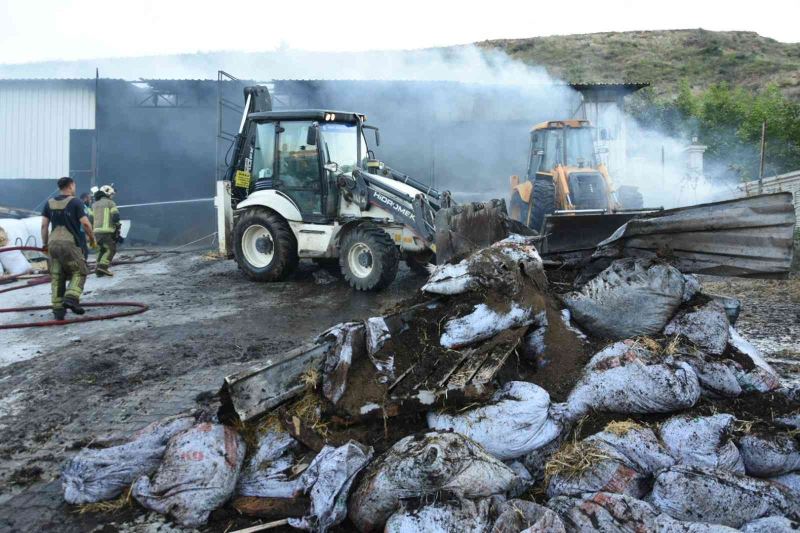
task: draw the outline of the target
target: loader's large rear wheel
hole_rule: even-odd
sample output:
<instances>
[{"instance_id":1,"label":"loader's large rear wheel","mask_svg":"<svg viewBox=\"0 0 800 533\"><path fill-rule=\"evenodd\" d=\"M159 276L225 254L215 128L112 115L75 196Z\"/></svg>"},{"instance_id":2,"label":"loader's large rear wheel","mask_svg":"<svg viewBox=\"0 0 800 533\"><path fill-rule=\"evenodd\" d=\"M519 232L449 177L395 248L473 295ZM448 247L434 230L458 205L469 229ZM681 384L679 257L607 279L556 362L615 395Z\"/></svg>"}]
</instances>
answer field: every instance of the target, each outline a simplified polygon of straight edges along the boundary
<instances>
[{"instance_id":1,"label":"loader's large rear wheel","mask_svg":"<svg viewBox=\"0 0 800 533\"><path fill-rule=\"evenodd\" d=\"M529 227L540 233L542 232L544 219L546 215L551 214L555 211L555 186L552 180L545 178L541 178L534 181L531 197L533 204L531 211L531 217Z\"/></svg>"},{"instance_id":2,"label":"loader's large rear wheel","mask_svg":"<svg viewBox=\"0 0 800 533\"><path fill-rule=\"evenodd\" d=\"M348 233L343 237L339 256L340 266L344 277L354 289L364 291L379 290L389 285L394 279L397 273L399 261L399 251L389 235L380 228L371 224L362 224Z\"/></svg>"},{"instance_id":3,"label":"loader's large rear wheel","mask_svg":"<svg viewBox=\"0 0 800 533\"><path fill-rule=\"evenodd\" d=\"M298 260L296 240L287 222L277 214L260 210L252 210L243 215L237 223L234 231L236 260L239 267L249 279L257 281L278 281L284 279L295 270Z\"/></svg>"}]
</instances>

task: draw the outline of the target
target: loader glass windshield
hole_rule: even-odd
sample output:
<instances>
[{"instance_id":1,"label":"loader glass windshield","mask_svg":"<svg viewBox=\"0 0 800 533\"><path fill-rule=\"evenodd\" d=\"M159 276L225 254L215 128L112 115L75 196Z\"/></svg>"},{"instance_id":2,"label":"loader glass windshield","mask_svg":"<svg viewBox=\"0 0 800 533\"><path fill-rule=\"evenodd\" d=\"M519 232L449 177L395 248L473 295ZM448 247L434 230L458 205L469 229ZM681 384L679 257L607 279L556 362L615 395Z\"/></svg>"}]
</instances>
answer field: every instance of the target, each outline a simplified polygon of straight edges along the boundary
<instances>
[{"instance_id":1,"label":"loader glass windshield","mask_svg":"<svg viewBox=\"0 0 800 533\"><path fill-rule=\"evenodd\" d=\"M303 214L314 215L321 214L321 204L322 188L321 183L318 151L316 146L307 145L308 131L313 125L308 121L287 121L280 123L282 130L279 134L278 143L278 188L292 198L298 206Z\"/></svg>"},{"instance_id":2,"label":"loader glass windshield","mask_svg":"<svg viewBox=\"0 0 800 533\"><path fill-rule=\"evenodd\" d=\"M566 146L566 165L577 167L594 167L594 146L592 130L588 128L572 128L568 127L564 129Z\"/></svg>"},{"instance_id":3,"label":"loader glass windshield","mask_svg":"<svg viewBox=\"0 0 800 533\"><path fill-rule=\"evenodd\" d=\"M345 173L351 173L356 168L361 166L357 160L358 156L358 144L359 140L358 129L356 125L348 124L332 124L330 123L321 125L322 148L326 162L334 162L338 164L339 171ZM361 156L365 159L367 147L362 135L360 140L362 144L361 149Z\"/></svg>"}]
</instances>

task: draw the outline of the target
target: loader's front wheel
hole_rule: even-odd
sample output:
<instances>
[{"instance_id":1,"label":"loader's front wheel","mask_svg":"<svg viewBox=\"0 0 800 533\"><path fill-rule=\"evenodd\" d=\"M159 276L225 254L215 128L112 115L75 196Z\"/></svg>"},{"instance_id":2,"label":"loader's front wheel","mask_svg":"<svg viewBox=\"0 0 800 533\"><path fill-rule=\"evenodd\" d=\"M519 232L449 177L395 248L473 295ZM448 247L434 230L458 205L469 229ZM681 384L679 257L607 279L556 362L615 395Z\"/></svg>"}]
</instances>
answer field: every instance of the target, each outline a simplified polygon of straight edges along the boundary
<instances>
[{"instance_id":1,"label":"loader's front wheel","mask_svg":"<svg viewBox=\"0 0 800 533\"><path fill-rule=\"evenodd\" d=\"M555 211L555 185L551 179L543 178L539 178L534 181L531 197L533 204L531 208L531 215L529 227L542 234L543 230L543 223L546 215L551 214Z\"/></svg>"},{"instance_id":2,"label":"loader's front wheel","mask_svg":"<svg viewBox=\"0 0 800 533\"><path fill-rule=\"evenodd\" d=\"M241 216L234 229L235 241L235 253L237 264L247 277L255 281L278 281L284 279L295 270L298 260L296 240L287 222L277 214L260 210L252 210Z\"/></svg>"},{"instance_id":3,"label":"loader's front wheel","mask_svg":"<svg viewBox=\"0 0 800 533\"><path fill-rule=\"evenodd\" d=\"M399 261L399 251L389 235L380 228L371 224L362 224L348 233L343 237L339 257L340 265L343 276L354 289L364 291L375 291L386 287L393 281L397 273Z\"/></svg>"}]
</instances>

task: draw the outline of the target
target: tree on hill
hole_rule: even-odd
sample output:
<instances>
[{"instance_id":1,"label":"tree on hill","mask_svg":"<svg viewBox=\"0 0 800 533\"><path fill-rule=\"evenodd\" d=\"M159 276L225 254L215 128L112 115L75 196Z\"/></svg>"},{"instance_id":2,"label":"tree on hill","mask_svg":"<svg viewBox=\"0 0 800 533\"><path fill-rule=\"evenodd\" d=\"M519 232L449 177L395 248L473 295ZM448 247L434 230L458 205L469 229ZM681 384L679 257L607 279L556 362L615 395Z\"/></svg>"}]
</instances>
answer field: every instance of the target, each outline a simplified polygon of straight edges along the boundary
<instances>
[{"instance_id":1,"label":"tree on hill","mask_svg":"<svg viewBox=\"0 0 800 533\"><path fill-rule=\"evenodd\" d=\"M687 81L682 81L676 97L659 96L652 90L646 89L631 97L627 111L642 125L670 136L690 139L696 136L701 143L708 146L706 153L706 174L714 180L741 181L756 179L759 171L760 142L762 123L766 120L765 176L774 175L800 169L800 104L786 98L774 84L760 91L751 91L741 88L732 88L726 83L713 84L704 91L693 93Z\"/></svg>"}]
</instances>

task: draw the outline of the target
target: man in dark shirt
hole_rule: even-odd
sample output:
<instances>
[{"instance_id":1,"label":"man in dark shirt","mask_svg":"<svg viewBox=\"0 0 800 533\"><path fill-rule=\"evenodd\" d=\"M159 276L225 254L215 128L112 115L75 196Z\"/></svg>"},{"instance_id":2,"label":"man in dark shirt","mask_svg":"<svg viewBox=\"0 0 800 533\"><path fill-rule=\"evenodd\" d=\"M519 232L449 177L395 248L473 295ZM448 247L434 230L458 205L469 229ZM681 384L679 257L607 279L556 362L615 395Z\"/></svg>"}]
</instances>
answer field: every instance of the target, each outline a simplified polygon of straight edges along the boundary
<instances>
[{"instance_id":1,"label":"man in dark shirt","mask_svg":"<svg viewBox=\"0 0 800 533\"><path fill-rule=\"evenodd\" d=\"M85 312L79 303L88 271L86 262L82 249L86 246L85 238L88 237L91 246L95 248L95 240L92 226L84 211L84 204L74 196L76 187L74 180L68 177L63 177L58 180L59 195L48 200L42 212L42 223L41 230L43 246L48 251L50 258L51 289L53 314L57 320L64 320L67 308L80 315ZM52 222L52 235L48 230Z\"/></svg>"}]
</instances>

